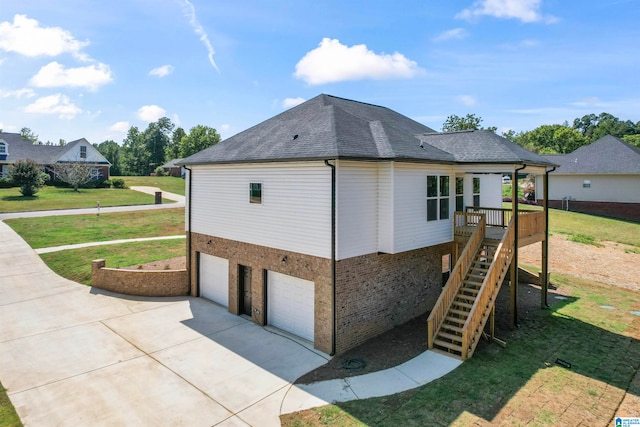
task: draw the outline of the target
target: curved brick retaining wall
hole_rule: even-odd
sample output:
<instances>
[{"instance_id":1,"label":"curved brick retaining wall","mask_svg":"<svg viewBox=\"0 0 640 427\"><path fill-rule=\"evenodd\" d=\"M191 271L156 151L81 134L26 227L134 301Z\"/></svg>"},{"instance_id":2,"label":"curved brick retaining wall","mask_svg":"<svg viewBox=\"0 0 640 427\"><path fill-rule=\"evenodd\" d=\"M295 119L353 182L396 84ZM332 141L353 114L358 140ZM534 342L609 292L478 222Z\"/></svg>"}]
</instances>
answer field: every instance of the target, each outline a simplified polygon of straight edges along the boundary
<instances>
[{"instance_id":1,"label":"curved brick retaining wall","mask_svg":"<svg viewBox=\"0 0 640 427\"><path fill-rule=\"evenodd\" d=\"M160 297L167 296L180 296L189 294L189 289L187 277L187 270L127 270L110 268L106 268L106 260L102 259L92 261L92 286L98 288L127 295Z\"/></svg>"}]
</instances>

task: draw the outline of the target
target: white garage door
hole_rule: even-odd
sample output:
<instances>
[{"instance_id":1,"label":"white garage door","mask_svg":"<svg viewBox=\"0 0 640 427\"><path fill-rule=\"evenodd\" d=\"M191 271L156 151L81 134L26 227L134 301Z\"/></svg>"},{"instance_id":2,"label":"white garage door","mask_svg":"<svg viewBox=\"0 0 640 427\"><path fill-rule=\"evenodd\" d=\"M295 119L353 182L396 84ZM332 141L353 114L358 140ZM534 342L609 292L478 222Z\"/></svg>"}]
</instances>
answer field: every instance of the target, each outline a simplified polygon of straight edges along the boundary
<instances>
[{"instance_id":1,"label":"white garage door","mask_svg":"<svg viewBox=\"0 0 640 427\"><path fill-rule=\"evenodd\" d=\"M228 260L202 253L200 253L199 283L200 289L200 296L211 300L228 308L229 300L229 264Z\"/></svg>"},{"instance_id":2,"label":"white garage door","mask_svg":"<svg viewBox=\"0 0 640 427\"><path fill-rule=\"evenodd\" d=\"M314 282L279 273L269 271L267 289L267 322L271 325L313 342L314 338Z\"/></svg>"}]
</instances>

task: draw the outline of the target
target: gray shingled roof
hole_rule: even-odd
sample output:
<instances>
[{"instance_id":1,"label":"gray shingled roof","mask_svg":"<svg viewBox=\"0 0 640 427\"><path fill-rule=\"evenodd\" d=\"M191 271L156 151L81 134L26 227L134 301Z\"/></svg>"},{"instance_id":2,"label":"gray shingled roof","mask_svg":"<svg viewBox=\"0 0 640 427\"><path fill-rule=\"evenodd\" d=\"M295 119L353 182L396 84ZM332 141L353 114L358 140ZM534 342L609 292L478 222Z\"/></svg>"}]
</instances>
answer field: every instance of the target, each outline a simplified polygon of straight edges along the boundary
<instances>
[{"instance_id":1,"label":"gray shingled roof","mask_svg":"<svg viewBox=\"0 0 640 427\"><path fill-rule=\"evenodd\" d=\"M556 173L561 174L640 174L640 149L633 146L620 139L610 135L607 135L588 145L579 148L569 154L561 155L543 156L551 161L561 165Z\"/></svg>"},{"instance_id":2,"label":"gray shingled roof","mask_svg":"<svg viewBox=\"0 0 640 427\"><path fill-rule=\"evenodd\" d=\"M453 164L458 162L525 163L548 166L550 162L490 132L452 133L442 138L433 136L440 135L430 128L387 108L322 94L183 160L180 164L234 163L337 159L386 160ZM446 141L454 143L453 148Z\"/></svg>"},{"instance_id":3,"label":"gray shingled roof","mask_svg":"<svg viewBox=\"0 0 640 427\"><path fill-rule=\"evenodd\" d=\"M8 145L8 155L6 161L8 163L13 163L18 160L30 159L41 165L53 164L66 148L63 146L34 145L30 140L23 139L19 133L6 133L4 132L0 134L0 139L4 140Z\"/></svg>"},{"instance_id":4,"label":"gray shingled roof","mask_svg":"<svg viewBox=\"0 0 640 427\"><path fill-rule=\"evenodd\" d=\"M182 161L184 159L180 158L175 158L177 159L173 159L161 166L163 168L171 168L180 167L180 165L178 163Z\"/></svg>"}]
</instances>

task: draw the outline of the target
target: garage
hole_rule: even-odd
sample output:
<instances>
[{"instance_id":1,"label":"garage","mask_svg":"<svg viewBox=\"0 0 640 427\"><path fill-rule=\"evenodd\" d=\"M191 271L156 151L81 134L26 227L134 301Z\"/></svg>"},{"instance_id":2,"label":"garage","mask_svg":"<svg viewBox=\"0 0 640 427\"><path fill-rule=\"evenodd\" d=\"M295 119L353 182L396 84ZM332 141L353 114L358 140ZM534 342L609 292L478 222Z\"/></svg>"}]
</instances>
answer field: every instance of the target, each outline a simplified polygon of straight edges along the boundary
<instances>
[{"instance_id":1,"label":"garage","mask_svg":"<svg viewBox=\"0 0 640 427\"><path fill-rule=\"evenodd\" d=\"M314 342L314 282L275 272L269 270L267 280L267 323L278 328L310 341Z\"/></svg>"},{"instance_id":2,"label":"garage","mask_svg":"<svg viewBox=\"0 0 640 427\"><path fill-rule=\"evenodd\" d=\"M202 253L199 253L199 295L224 306L228 308L229 300L229 260Z\"/></svg>"}]
</instances>

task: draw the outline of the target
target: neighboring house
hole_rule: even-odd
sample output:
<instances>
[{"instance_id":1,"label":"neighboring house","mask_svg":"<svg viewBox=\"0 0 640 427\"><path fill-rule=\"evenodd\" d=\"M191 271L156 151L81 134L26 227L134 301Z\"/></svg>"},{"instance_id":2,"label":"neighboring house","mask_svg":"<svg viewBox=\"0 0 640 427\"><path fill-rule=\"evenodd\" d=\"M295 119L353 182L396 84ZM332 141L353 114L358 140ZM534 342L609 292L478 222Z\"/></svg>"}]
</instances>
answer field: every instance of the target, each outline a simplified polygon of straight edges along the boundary
<instances>
[{"instance_id":1,"label":"neighboring house","mask_svg":"<svg viewBox=\"0 0 640 427\"><path fill-rule=\"evenodd\" d=\"M19 160L30 159L42 166L44 171L48 173L52 179L55 178L54 165L82 161L91 166L93 179L97 180L109 178L109 169L111 165L103 155L84 138L70 142L63 146L34 144L29 140L22 138L20 134L1 132L0 137L0 177L7 176L10 165Z\"/></svg>"},{"instance_id":2,"label":"neighboring house","mask_svg":"<svg viewBox=\"0 0 640 427\"><path fill-rule=\"evenodd\" d=\"M216 301L233 313L248 316L261 325L271 325L312 342L316 348L329 354L341 353L433 308L443 286L443 274L448 272L460 251L454 239L454 218L469 206L482 206L502 213L502 174L521 171L543 175L552 163L488 131L440 133L387 108L325 95L320 95L181 161L187 170L187 243L191 293Z\"/></svg>"},{"instance_id":3,"label":"neighboring house","mask_svg":"<svg viewBox=\"0 0 640 427\"><path fill-rule=\"evenodd\" d=\"M161 166L163 170L166 175L177 177L184 177L185 172L184 167L178 164L178 163L184 159L174 159Z\"/></svg>"},{"instance_id":4,"label":"neighboring house","mask_svg":"<svg viewBox=\"0 0 640 427\"><path fill-rule=\"evenodd\" d=\"M543 156L561 166L550 174L549 203L551 207L586 213L615 217L640 222L640 150L622 140L611 135L607 135L590 144L579 148L571 153L563 155Z\"/></svg>"}]
</instances>

